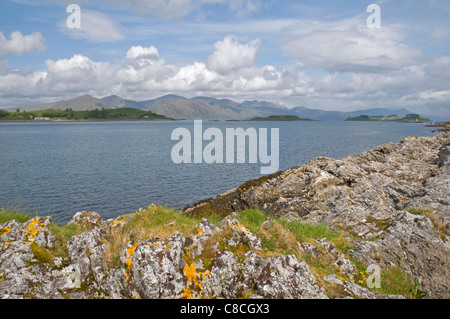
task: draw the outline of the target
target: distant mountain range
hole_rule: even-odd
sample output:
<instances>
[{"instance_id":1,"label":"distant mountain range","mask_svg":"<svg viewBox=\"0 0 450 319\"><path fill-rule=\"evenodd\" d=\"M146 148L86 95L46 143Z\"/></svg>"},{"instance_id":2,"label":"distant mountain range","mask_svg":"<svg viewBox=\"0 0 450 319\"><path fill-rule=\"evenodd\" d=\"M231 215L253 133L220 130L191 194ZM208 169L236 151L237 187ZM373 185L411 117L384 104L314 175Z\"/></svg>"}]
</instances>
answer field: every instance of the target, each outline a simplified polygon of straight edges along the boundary
<instances>
[{"instance_id":1,"label":"distant mountain range","mask_svg":"<svg viewBox=\"0 0 450 319\"><path fill-rule=\"evenodd\" d=\"M244 120L256 117L265 117L275 115L294 115L304 118L316 120L344 120L351 116L367 115L370 116L389 116L393 115L404 116L413 113L406 109L401 109L393 110L381 108L376 108L351 112L327 111L302 107L298 107L290 109L276 104L264 101L248 101L240 103L227 99L218 99L210 97L196 97L189 99L181 96L173 95L167 95L151 100L139 102L125 99L115 95L109 96L101 99L93 97L89 95L84 95L79 97L63 101L52 103L36 105L31 105L19 107L21 111L28 111L50 109L59 109L64 110L68 108L78 111L99 109L134 108L160 114L170 118L190 120L196 119L209 120ZM15 111L16 107L8 110Z\"/></svg>"}]
</instances>

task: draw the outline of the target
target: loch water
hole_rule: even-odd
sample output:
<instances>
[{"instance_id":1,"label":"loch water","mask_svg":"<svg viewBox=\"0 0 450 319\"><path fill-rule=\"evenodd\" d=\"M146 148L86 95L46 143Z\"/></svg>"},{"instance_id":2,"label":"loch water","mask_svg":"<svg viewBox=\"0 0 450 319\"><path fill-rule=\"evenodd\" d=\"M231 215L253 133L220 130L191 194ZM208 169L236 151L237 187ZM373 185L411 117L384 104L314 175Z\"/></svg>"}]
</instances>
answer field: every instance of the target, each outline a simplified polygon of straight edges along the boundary
<instances>
[{"instance_id":1,"label":"loch water","mask_svg":"<svg viewBox=\"0 0 450 319\"><path fill-rule=\"evenodd\" d=\"M200 200L220 194L249 180L261 177L260 170L262 164L174 164L171 157L172 148L178 141L171 141L171 133L177 128L184 127L193 131L194 121L136 121L132 122L0 122L0 207L18 206L29 213L50 216L58 223L65 224L77 211L96 211L105 219L133 212L152 203L181 209ZM229 128L269 128L279 128L279 170L285 170L305 163L317 157L339 158L370 149L385 143L396 142L409 136L433 136L433 129L420 124L373 122L318 121L310 122L245 122L203 121L203 128L218 128L224 132Z\"/></svg>"}]
</instances>

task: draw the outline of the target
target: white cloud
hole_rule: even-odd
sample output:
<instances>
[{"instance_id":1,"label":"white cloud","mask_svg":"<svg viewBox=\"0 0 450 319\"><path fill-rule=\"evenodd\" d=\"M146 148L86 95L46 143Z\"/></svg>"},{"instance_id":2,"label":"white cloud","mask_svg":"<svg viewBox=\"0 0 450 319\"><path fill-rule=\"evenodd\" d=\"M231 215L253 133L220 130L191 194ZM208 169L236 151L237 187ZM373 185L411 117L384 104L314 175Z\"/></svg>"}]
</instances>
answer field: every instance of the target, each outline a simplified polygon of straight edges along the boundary
<instances>
[{"instance_id":1,"label":"white cloud","mask_svg":"<svg viewBox=\"0 0 450 319\"><path fill-rule=\"evenodd\" d=\"M102 13L81 8L81 28L69 28L67 25L66 20L60 22L58 26L59 31L73 38L80 39L85 39L89 41L98 43L107 42L114 42L124 40L124 35L122 34L121 27L115 22Z\"/></svg>"},{"instance_id":2,"label":"white cloud","mask_svg":"<svg viewBox=\"0 0 450 319\"><path fill-rule=\"evenodd\" d=\"M134 46L127 52L126 57L127 59L146 60L153 60L157 61L160 60L158 50L153 46L146 48L145 48L141 46Z\"/></svg>"},{"instance_id":3,"label":"white cloud","mask_svg":"<svg viewBox=\"0 0 450 319\"><path fill-rule=\"evenodd\" d=\"M238 16L245 16L253 12L255 12L259 10L261 6L261 1L257 0L230 0L224 2L228 3L229 7L232 11L237 13Z\"/></svg>"},{"instance_id":4,"label":"white cloud","mask_svg":"<svg viewBox=\"0 0 450 319\"><path fill-rule=\"evenodd\" d=\"M158 51L155 47L151 46L150 47L134 46L129 49L126 55L126 58L120 66L117 75L118 79L121 81L124 90L130 90L131 92L138 91L145 91L150 88L158 82L162 82L174 74L174 67L166 65L164 59L160 58Z\"/></svg>"},{"instance_id":5,"label":"white cloud","mask_svg":"<svg viewBox=\"0 0 450 319\"><path fill-rule=\"evenodd\" d=\"M360 72L377 73L395 70L416 63L421 56L421 51L407 46L385 37L381 37L375 31L372 33L364 33L355 28L338 31L319 31L303 36L297 38L289 42L286 46L287 51L293 56L301 62L312 64L315 67L331 72Z\"/></svg>"},{"instance_id":6,"label":"white cloud","mask_svg":"<svg viewBox=\"0 0 450 319\"><path fill-rule=\"evenodd\" d=\"M69 59L60 59L56 61L46 60L46 76L38 84L41 88L54 93L59 92L63 94L67 94L67 92L94 92L103 93L109 90L114 90L114 86L118 84L114 77L118 67L105 62L95 62L82 55L77 54Z\"/></svg>"},{"instance_id":7,"label":"white cloud","mask_svg":"<svg viewBox=\"0 0 450 319\"><path fill-rule=\"evenodd\" d=\"M449 81L450 82L449 78L450 70L450 53L443 55L435 58L425 65L424 70L428 76L439 79L444 81L445 85L447 85Z\"/></svg>"},{"instance_id":8,"label":"white cloud","mask_svg":"<svg viewBox=\"0 0 450 319\"><path fill-rule=\"evenodd\" d=\"M0 56L8 55L9 54L22 55L26 53L29 53L36 49L42 51L47 49L43 36L38 32L34 32L29 35L23 35L20 31L11 32L10 39L7 39L0 31Z\"/></svg>"},{"instance_id":9,"label":"white cloud","mask_svg":"<svg viewBox=\"0 0 450 319\"><path fill-rule=\"evenodd\" d=\"M236 41L232 36L228 36L222 41L217 42L214 46L214 53L208 58L208 68L214 71L224 74L244 68L251 67L257 59L261 42L260 40L254 40L248 43L242 44Z\"/></svg>"}]
</instances>

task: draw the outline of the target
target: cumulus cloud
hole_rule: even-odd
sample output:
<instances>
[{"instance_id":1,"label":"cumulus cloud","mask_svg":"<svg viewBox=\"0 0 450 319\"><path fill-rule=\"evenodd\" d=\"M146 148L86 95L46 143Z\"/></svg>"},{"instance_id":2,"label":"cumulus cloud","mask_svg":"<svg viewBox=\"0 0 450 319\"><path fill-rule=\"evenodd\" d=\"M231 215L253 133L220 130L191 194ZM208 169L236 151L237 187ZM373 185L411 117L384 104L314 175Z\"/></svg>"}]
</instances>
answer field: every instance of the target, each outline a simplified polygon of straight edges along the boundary
<instances>
[{"instance_id":1,"label":"cumulus cloud","mask_svg":"<svg viewBox=\"0 0 450 319\"><path fill-rule=\"evenodd\" d=\"M1 31L0 34L0 56L4 56L9 54L22 55L26 53L29 53L36 49L37 50L43 51L47 49L43 36L38 32L34 32L28 35L23 35L20 31L11 32L10 39L7 39Z\"/></svg>"},{"instance_id":2,"label":"cumulus cloud","mask_svg":"<svg viewBox=\"0 0 450 319\"><path fill-rule=\"evenodd\" d=\"M85 39L89 41L98 43L105 42L113 42L120 41L124 39L120 26L102 13L81 8L81 28L69 28L67 25L66 20L60 22L58 26L59 31L73 38L80 39Z\"/></svg>"},{"instance_id":3,"label":"cumulus cloud","mask_svg":"<svg viewBox=\"0 0 450 319\"><path fill-rule=\"evenodd\" d=\"M214 46L214 53L208 58L208 67L212 70L224 74L244 68L252 67L257 58L261 41L259 40L254 40L248 43L239 43L233 36L228 36L222 41L217 42Z\"/></svg>"},{"instance_id":4,"label":"cumulus cloud","mask_svg":"<svg viewBox=\"0 0 450 319\"><path fill-rule=\"evenodd\" d=\"M40 84L48 90L55 92L68 92L97 91L102 91L114 84L115 80L114 80L116 68L115 66L105 62L94 62L87 57L82 55L77 54L69 59L60 59L56 61L48 60L45 62L47 71L45 79Z\"/></svg>"},{"instance_id":5,"label":"cumulus cloud","mask_svg":"<svg viewBox=\"0 0 450 319\"><path fill-rule=\"evenodd\" d=\"M147 92L148 90L155 89L156 86L161 87L161 84L174 74L174 67L167 65L164 60L160 57L157 49L152 46L148 47L136 46L132 46L128 51L125 59L119 67L117 74L117 78L120 82L122 91L135 92Z\"/></svg>"}]
</instances>

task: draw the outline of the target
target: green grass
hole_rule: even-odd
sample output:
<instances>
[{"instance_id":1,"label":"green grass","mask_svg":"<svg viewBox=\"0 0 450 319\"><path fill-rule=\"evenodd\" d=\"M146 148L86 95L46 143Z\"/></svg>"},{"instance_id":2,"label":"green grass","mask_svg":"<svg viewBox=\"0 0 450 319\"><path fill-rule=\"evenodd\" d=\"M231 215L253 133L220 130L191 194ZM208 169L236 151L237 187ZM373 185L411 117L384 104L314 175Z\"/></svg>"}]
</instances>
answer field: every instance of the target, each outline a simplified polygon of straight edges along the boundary
<instances>
[{"instance_id":1,"label":"green grass","mask_svg":"<svg viewBox=\"0 0 450 319\"><path fill-rule=\"evenodd\" d=\"M44 263L52 265L54 265L54 261L52 253L43 247L39 246L37 243L33 242L30 247L34 256L39 263Z\"/></svg>"},{"instance_id":2,"label":"green grass","mask_svg":"<svg viewBox=\"0 0 450 319\"><path fill-rule=\"evenodd\" d=\"M339 237L339 233L332 231L324 224L313 225L299 221L292 221L285 219L271 216L271 219L282 226L286 230L290 232L300 241L307 241L311 239L320 239L325 238L328 240L332 240ZM253 232L258 233L261 226L267 219L267 215L260 211L255 209L242 212L238 215L238 220L248 229Z\"/></svg>"},{"instance_id":3,"label":"green grass","mask_svg":"<svg viewBox=\"0 0 450 319\"><path fill-rule=\"evenodd\" d=\"M428 214L433 212L433 209L423 208L407 208L405 210L414 215L425 216Z\"/></svg>"},{"instance_id":4,"label":"green grass","mask_svg":"<svg viewBox=\"0 0 450 319\"><path fill-rule=\"evenodd\" d=\"M142 212L140 212L130 215L131 219L125 217L126 224L122 231L127 233L131 232L138 236L142 240L143 240L153 237L168 237L172 235L177 231L186 236L191 235L196 225L200 223L201 219L182 214L180 211L164 207L157 206L157 207L148 208Z\"/></svg>"},{"instance_id":5,"label":"green grass","mask_svg":"<svg viewBox=\"0 0 450 319\"><path fill-rule=\"evenodd\" d=\"M267 220L267 216L263 213L260 211L256 209L251 209L242 212L238 214L237 219L248 229L252 232L259 232L259 229L263 223Z\"/></svg>"},{"instance_id":6,"label":"green grass","mask_svg":"<svg viewBox=\"0 0 450 319\"><path fill-rule=\"evenodd\" d=\"M286 255L296 253L296 248L294 243L292 234L287 232L278 224L276 220L272 219L273 223L272 229L269 231L265 229L261 225L267 220L267 216L262 212L256 209L249 209L238 214L237 218L240 223L251 232L257 235L261 238L262 247L266 254L282 254Z\"/></svg>"},{"instance_id":7,"label":"green grass","mask_svg":"<svg viewBox=\"0 0 450 319\"><path fill-rule=\"evenodd\" d=\"M279 220L280 224L287 230L293 233L297 239L297 240L302 241L308 241L311 239L320 239L325 238L330 241L340 236L338 233L331 230L324 224L313 225L305 223L299 221L295 221Z\"/></svg>"},{"instance_id":8,"label":"green grass","mask_svg":"<svg viewBox=\"0 0 450 319\"><path fill-rule=\"evenodd\" d=\"M315 239L320 239L325 238L334 243L337 249L341 252L346 253L349 249L353 248L344 234L334 231L329 228L324 224L314 225L299 221L293 221L278 217L271 216L272 224L272 230L267 230L262 227L263 223L268 219L266 214L257 209L249 209L238 214L237 218L242 225L261 238L263 248L269 252L281 254L294 254L298 256L298 251L297 242L307 242L313 244Z\"/></svg>"},{"instance_id":9,"label":"green grass","mask_svg":"<svg viewBox=\"0 0 450 319\"><path fill-rule=\"evenodd\" d=\"M418 287L419 287L418 281L414 281L413 279L408 276L407 272L403 270L398 267L392 267L387 269L382 270L381 275L381 288L375 288L370 290L378 294L395 295L401 295L409 299L420 299L424 297L425 293L421 292Z\"/></svg>"},{"instance_id":10,"label":"green grass","mask_svg":"<svg viewBox=\"0 0 450 319\"><path fill-rule=\"evenodd\" d=\"M73 236L78 235L87 230L79 224L77 223L72 223L62 226L60 226L56 224L50 224L49 227L51 231L55 236L58 240L62 240L66 241L72 238Z\"/></svg>"},{"instance_id":11,"label":"green grass","mask_svg":"<svg viewBox=\"0 0 450 319\"><path fill-rule=\"evenodd\" d=\"M32 217L28 214L18 208L14 207L9 207L11 208L1 208L0 211L0 224L2 224L12 220L16 220L20 223L24 223L31 219Z\"/></svg>"}]
</instances>

